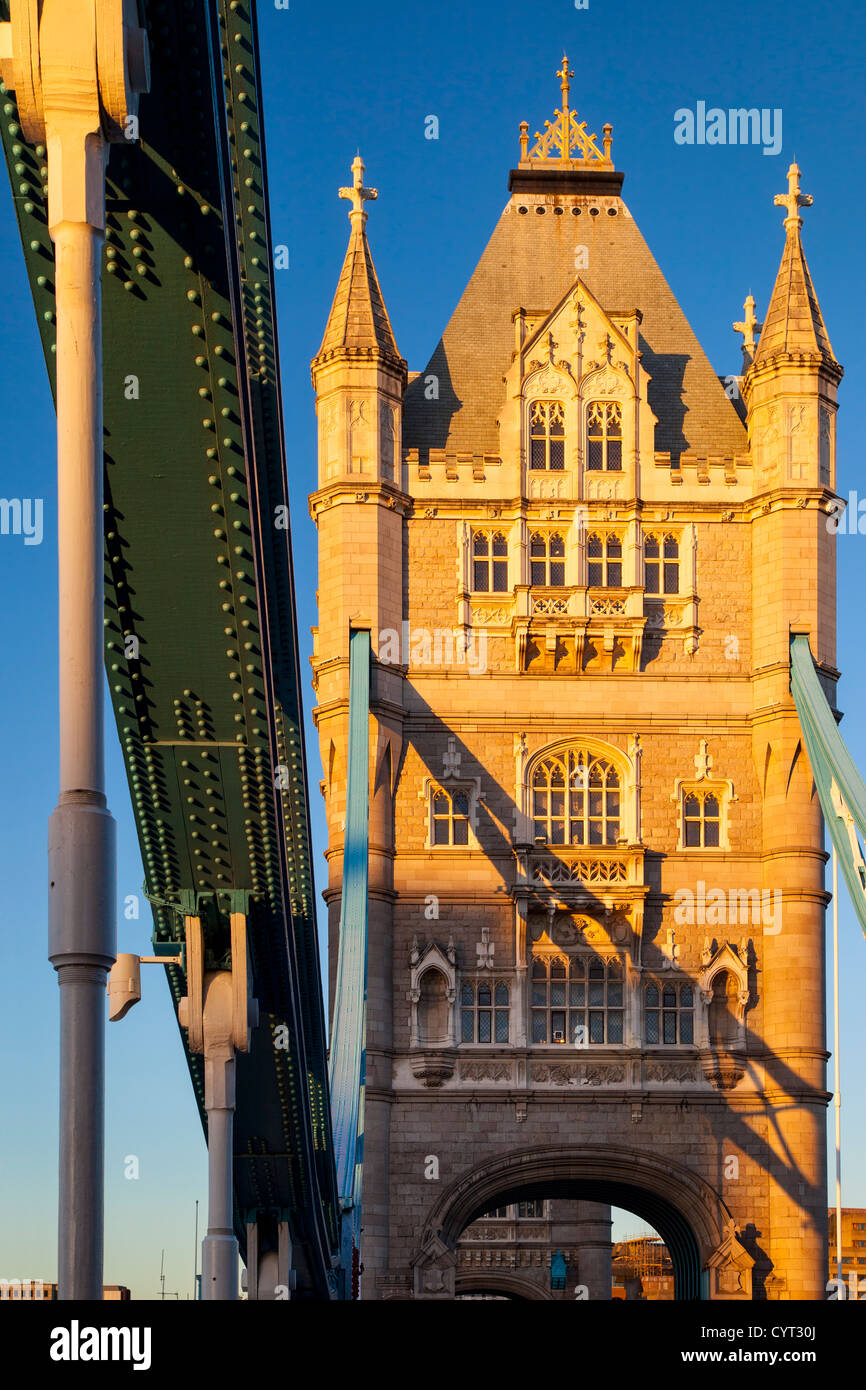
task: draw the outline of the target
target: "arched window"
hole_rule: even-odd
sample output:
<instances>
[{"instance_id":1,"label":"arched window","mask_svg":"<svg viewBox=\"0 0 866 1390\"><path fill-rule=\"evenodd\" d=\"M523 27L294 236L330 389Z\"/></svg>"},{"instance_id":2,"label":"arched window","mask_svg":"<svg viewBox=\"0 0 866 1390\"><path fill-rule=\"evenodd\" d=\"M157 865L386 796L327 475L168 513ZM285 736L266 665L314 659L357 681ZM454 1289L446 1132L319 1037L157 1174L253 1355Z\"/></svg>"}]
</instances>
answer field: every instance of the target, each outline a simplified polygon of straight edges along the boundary
<instances>
[{"instance_id":1,"label":"arched window","mask_svg":"<svg viewBox=\"0 0 866 1390\"><path fill-rule=\"evenodd\" d=\"M721 810L718 795L709 791L690 790L683 793L682 814L683 818L682 833L682 842L685 848L718 848L720 844Z\"/></svg>"},{"instance_id":2,"label":"arched window","mask_svg":"<svg viewBox=\"0 0 866 1390\"><path fill-rule=\"evenodd\" d=\"M622 406L616 401L598 401L587 404L587 467L589 471L622 471Z\"/></svg>"},{"instance_id":3,"label":"arched window","mask_svg":"<svg viewBox=\"0 0 866 1390\"><path fill-rule=\"evenodd\" d=\"M456 790L452 792L439 788L433 788L431 795L431 841L433 845L446 845L464 846L469 844L469 827L470 801L468 792Z\"/></svg>"},{"instance_id":4,"label":"arched window","mask_svg":"<svg viewBox=\"0 0 866 1390\"><path fill-rule=\"evenodd\" d=\"M473 590L479 592L506 592L508 588L508 546L506 537L500 532L489 534L485 532L476 532L473 537Z\"/></svg>"},{"instance_id":5,"label":"arched window","mask_svg":"<svg viewBox=\"0 0 866 1390\"><path fill-rule=\"evenodd\" d=\"M467 982L462 985L460 998L461 1014L461 1041L465 1043L507 1043L509 1039L509 990L507 984L483 981L476 984Z\"/></svg>"},{"instance_id":6,"label":"arched window","mask_svg":"<svg viewBox=\"0 0 866 1390\"><path fill-rule=\"evenodd\" d=\"M663 537L648 535L645 539L644 548L645 570L645 589L648 594L657 594L674 595L679 593L679 541L673 536L667 534Z\"/></svg>"},{"instance_id":7,"label":"arched window","mask_svg":"<svg viewBox=\"0 0 866 1390\"><path fill-rule=\"evenodd\" d=\"M532 963L530 984L531 990L532 1042L536 1044L555 1043L577 1047L622 1043L624 1008L622 963L615 957L607 959L560 955L548 958L536 957Z\"/></svg>"},{"instance_id":8,"label":"arched window","mask_svg":"<svg viewBox=\"0 0 866 1390\"><path fill-rule=\"evenodd\" d=\"M619 774L612 764L581 749L570 749L538 761L532 773L532 809L534 836L550 844L613 845L619 839L621 807Z\"/></svg>"},{"instance_id":9,"label":"arched window","mask_svg":"<svg viewBox=\"0 0 866 1390\"><path fill-rule=\"evenodd\" d=\"M652 982L647 985L645 993L645 1031L647 1044L663 1044L692 1043L694 1039L694 998L692 985L686 982L678 983L668 983L662 986Z\"/></svg>"},{"instance_id":10,"label":"arched window","mask_svg":"<svg viewBox=\"0 0 866 1390\"><path fill-rule=\"evenodd\" d=\"M530 469L562 471L565 465L565 424L564 407L560 401L535 401L530 408Z\"/></svg>"},{"instance_id":11,"label":"arched window","mask_svg":"<svg viewBox=\"0 0 866 1390\"><path fill-rule=\"evenodd\" d=\"M448 1043L450 1039L449 1016L449 1004L447 996L447 982L440 970L433 968L426 970L420 981L420 994L417 1011L419 1042L423 1045L435 1045Z\"/></svg>"},{"instance_id":12,"label":"arched window","mask_svg":"<svg viewBox=\"0 0 866 1390\"><path fill-rule=\"evenodd\" d=\"M603 587L618 588L622 586L622 541L617 535L592 533L587 539L587 579L589 587Z\"/></svg>"},{"instance_id":13,"label":"arched window","mask_svg":"<svg viewBox=\"0 0 866 1390\"><path fill-rule=\"evenodd\" d=\"M565 545L563 537L557 533L550 534L535 532L530 539L530 554L531 582L532 586L561 587L565 585Z\"/></svg>"}]
</instances>

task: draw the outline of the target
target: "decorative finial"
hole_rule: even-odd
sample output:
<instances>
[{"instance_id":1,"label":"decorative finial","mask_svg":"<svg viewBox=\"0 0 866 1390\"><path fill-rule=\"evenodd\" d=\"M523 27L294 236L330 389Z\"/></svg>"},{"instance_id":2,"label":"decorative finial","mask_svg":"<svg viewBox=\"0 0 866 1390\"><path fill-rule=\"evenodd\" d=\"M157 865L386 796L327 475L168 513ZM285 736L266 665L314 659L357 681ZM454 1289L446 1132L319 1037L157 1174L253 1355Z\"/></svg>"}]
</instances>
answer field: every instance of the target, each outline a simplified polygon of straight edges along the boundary
<instances>
[{"instance_id":1,"label":"decorative finial","mask_svg":"<svg viewBox=\"0 0 866 1390\"><path fill-rule=\"evenodd\" d=\"M351 200L352 206L349 216L353 229L357 224L363 229L367 219L367 214L364 210L364 201L377 199L378 193L376 189L365 188L363 184L363 177L365 170L365 166L358 152L352 164L353 182L353 187L343 187L339 189L339 198Z\"/></svg>"},{"instance_id":2,"label":"decorative finial","mask_svg":"<svg viewBox=\"0 0 866 1390\"><path fill-rule=\"evenodd\" d=\"M743 355L751 362L757 345L756 330L759 335L763 325L756 320L755 307L756 302L750 291L744 303L744 321L734 322L732 326L735 332L743 334L744 340L742 346Z\"/></svg>"},{"instance_id":3,"label":"decorative finial","mask_svg":"<svg viewBox=\"0 0 866 1390\"><path fill-rule=\"evenodd\" d=\"M569 67L567 55L563 55L562 64L556 75L560 80L562 106L555 113L555 121L546 121L544 133L536 131L533 149L528 149L528 123L522 122L520 129L521 167L528 167L541 162L560 168L571 168L592 162L609 169L613 167L610 153L612 125L604 126L604 150L599 149L596 135L587 133L586 122L578 122L577 112L569 108L570 79L575 75Z\"/></svg>"},{"instance_id":4,"label":"decorative finial","mask_svg":"<svg viewBox=\"0 0 866 1390\"><path fill-rule=\"evenodd\" d=\"M570 86L569 79L574 76L573 71L569 71L567 55L563 54L562 68L556 73L560 80L562 95L562 112L568 111L569 107L568 101Z\"/></svg>"},{"instance_id":5,"label":"decorative finial","mask_svg":"<svg viewBox=\"0 0 866 1390\"><path fill-rule=\"evenodd\" d=\"M799 184L800 170L798 165L794 162L790 166L787 174L788 184L788 193L774 196L774 205L786 207L788 214L784 221L784 225L787 230L798 229L802 226L802 219L799 215L799 208L813 205L813 196L801 194Z\"/></svg>"}]
</instances>

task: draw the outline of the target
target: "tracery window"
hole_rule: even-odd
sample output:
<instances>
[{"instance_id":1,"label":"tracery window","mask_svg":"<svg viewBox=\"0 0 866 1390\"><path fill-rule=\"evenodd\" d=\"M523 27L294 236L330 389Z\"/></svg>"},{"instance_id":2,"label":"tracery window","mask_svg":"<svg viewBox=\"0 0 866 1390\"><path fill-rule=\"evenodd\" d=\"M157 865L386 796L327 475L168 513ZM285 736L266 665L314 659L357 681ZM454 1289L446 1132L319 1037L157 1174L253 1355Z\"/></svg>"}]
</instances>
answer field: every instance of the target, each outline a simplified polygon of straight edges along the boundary
<instances>
[{"instance_id":1,"label":"tracery window","mask_svg":"<svg viewBox=\"0 0 866 1390\"><path fill-rule=\"evenodd\" d=\"M624 1008L622 963L614 956L607 961L575 955L558 955L547 958L535 957L532 963L530 985L531 989L532 1043L557 1043L576 1047L623 1043Z\"/></svg>"},{"instance_id":2,"label":"tracery window","mask_svg":"<svg viewBox=\"0 0 866 1390\"><path fill-rule=\"evenodd\" d=\"M460 790L449 791L435 786L431 791L431 841L434 846L443 845L466 846L469 842L470 795L468 791Z\"/></svg>"},{"instance_id":3,"label":"tracery window","mask_svg":"<svg viewBox=\"0 0 866 1390\"><path fill-rule=\"evenodd\" d=\"M461 1042L466 1043L507 1043L509 1039L509 989L507 984L483 981L476 984L467 982L462 985L460 998L461 1016Z\"/></svg>"},{"instance_id":4,"label":"tracery window","mask_svg":"<svg viewBox=\"0 0 866 1390\"><path fill-rule=\"evenodd\" d=\"M562 471L565 465L565 419L563 403L556 401L537 401L532 403L530 410L530 469L543 470Z\"/></svg>"},{"instance_id":5,"label":"tracery window","mask_svg":"<svg viewBox=\"0 0 866 1390\"><path fill-rule=\"evenodd\" d=\"M718 848L720 844L721 812L720 800L716 792L693 789L683 791L682 810L682 845L687 848Z\"/></svg>"},{"instance_id":6,"label":"tracery window","mask_svg":"<svg viewBox=\"0 0 866 1390\"><path fill-rule=\"evenodd\" d=\"M658 536L649 535L645 538L644 547L645 589L648 594L657 594L674 595L679 593L679 542L673 535Z\"/></svg>"},{"instance_id":7,"label":"tracery window","mask_svg":"<svg viewBox=\"0 0 866 1390\"><path fill-rule=\"evenodd\" d=\"M500 532L489 534L485 532L476 532L473 536L473 570L472 587L475 592L506 592L508 588L508 545L506 537Z\"/></svg>"},{"instance_id":8,"label":"tracery window","mask_svg":"<svg viewBox=\"0 0 866 1390\"><path fill-rule=\"evenodd\" d=\"M589 587L605 587L618 588L622 586L622 540L614 533L605 534L593 533L587 539L587 579Z\"/></svg>"},{"instance_id":9,"label":"tracery window","mask_svg":"<svg viewBox=\"0 0 866 1390\"><path fill-rule=\"evenodd\" d=\"M561 587L565 585L565 543L563 537L557 533L550 534L535 532L530 539L530 577L532 586Z\"/></svg>"},{"instance_id":10,"label":"tracery window","mask_svg":"<svg viewBox=\"0 0 866 1390\"><path fill-rule=\"evenodd\" d=\"M692 1043L694 1039L694 995L692 985L687 982L659 985L651 981L645 989L645 1034L647 1044L665 1044Z\"/></svg>"},{"instance_id":11,"label":"tracery window","mask_svg":"<svg viewBox=\"0 0 866 1390\"><path fill-rule=\"evenodd\" d=\"M597 401L587 404L587 467L589 471L622 471L622 406L616 401Z\"/></svg>"},{"instance_id":12,"label":"tracery window","mask_svg":"<svg viewBox=\"0 0 866 1390\"><path fill-rule=\"evenodd\" d=\"M532 809L534 836L550 844L614 845L620 836L621 794L619 773L610 762L580 749L573 748L541 759L534 768L532 775Z\"/></svg>"}]
</instances>

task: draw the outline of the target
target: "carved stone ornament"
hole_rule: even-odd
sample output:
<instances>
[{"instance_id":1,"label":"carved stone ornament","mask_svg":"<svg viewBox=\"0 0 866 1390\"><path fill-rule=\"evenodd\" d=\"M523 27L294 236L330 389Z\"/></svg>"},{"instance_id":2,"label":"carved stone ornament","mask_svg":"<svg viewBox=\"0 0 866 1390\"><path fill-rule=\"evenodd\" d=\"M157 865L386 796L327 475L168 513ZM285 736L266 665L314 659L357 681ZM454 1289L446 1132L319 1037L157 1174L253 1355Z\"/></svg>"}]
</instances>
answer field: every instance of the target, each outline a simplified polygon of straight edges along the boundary
<instances>
[{"instance_id":1,"label":"carved stone ornament","mask_svg":"<svg viewBox=\"0 0 866 1390\"><path fill-rule=\"evenodd\" d=\"M752 1300L752 1272L755 1261L738 1239L739 1231L733 1219L726 1221L724 1239L708 1260L712 1293L717 1297L729 1300Z\"/></svg>"},{"instance_id":2,"label":"carved stone ornament","mask_svg":"<svg viewBox=\"0 0 866 1390\"><path fill-rule=\"evenodd\" d=\"M532 1082L542 1084L549 1084L557 1086L604 1086L622 1083L626 1078L625 1066L619 1064L563 1062L564 1063L535 1064L532 1069Z\"/></svg>"},{"instance_id":3,"label":"carved stone ornament","mask_svg":"<svg viewBox=\"0 0 866 1390\"><path fill-rule=\"evenodd\" d=\"M450 1079L454 1071L454 1053L425 1051L412 1057L410 1064L413 1076L420 1081L427 1087L435 1088L441 1086L443 1082Z\"/></svg>"}]
</instances>

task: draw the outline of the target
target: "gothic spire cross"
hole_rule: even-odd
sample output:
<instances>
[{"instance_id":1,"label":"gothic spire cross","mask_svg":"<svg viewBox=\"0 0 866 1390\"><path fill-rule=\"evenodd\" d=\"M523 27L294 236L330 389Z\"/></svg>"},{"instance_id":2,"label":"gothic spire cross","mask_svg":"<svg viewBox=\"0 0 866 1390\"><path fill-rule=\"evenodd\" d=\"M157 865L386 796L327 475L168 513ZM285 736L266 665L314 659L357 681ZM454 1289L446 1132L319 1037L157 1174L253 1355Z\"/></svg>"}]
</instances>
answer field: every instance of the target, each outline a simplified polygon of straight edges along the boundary
<instances>
[{"instance_id":1,"label":"gothic spire cross","mask_svg":"<svg viewBox=\"0 0 866 1390\"><path fill-rule=\"evenodd\" d=\"M570 86L569 79L574 76L573 70L569 70L567 57L564 53L561 68L556 74L560 78L562 94L562 110L563 114L567 119L569 108L568 102Z\"/></svg>"},{"instance_id":2,"label":"gothic spire cross","mask_svg":"<svg viewBox=\"0 0 866 1390\"><path fill-rule=\"evenodd\" d=\"M733 323L732 327L735 332L743 334L744 339L743 348L753 352L756 346L755 330L761 328L755 314L755 299L750 293L744 304L744 320Z\"/></svg>"},{"instance_id":3,"label":"gothic spire cross","mask_svg":"<svg viewBox=\"0 0 866 1390\"><path fill-rule=\"evenodd\" d=\"M364 201L378 199L378 190L364 187L363 182L365 166L359 154L357 154L352 164L353 182L352 187L343 187L339 189L339 197L351 201L352 207L349 213L349 219L354 227L360 219L361 229L366 224L367 214L364 208Z\"/></svg>"},{"instance_id":4,"label":"gothic spire cross","mask_svg":"<svg viewBox=\"0 0 866 1390\"><path fill-rule=\"evenodd\" d=\"M787 174L788 184L788 193L774 196L774 205L786 207L788 214L784 220L784 226L788 229L794 228L799 229L802 225L802 219L799 215L799 207L812 206L813 200L811 195L801 194L799 183L800 171L798 166L794 161L790 166Z\"/></svg>"}]
</instances>

